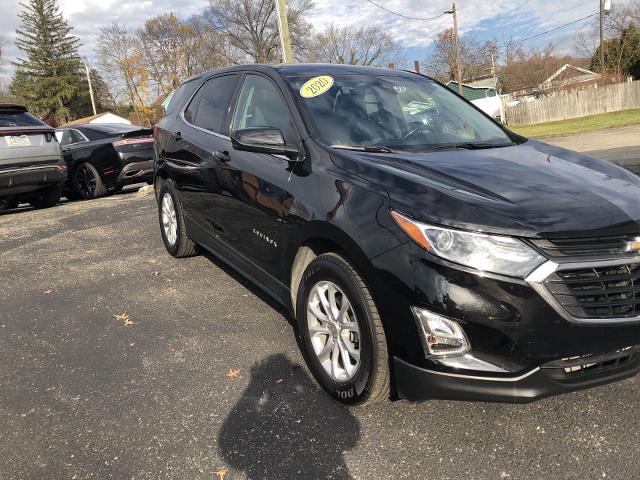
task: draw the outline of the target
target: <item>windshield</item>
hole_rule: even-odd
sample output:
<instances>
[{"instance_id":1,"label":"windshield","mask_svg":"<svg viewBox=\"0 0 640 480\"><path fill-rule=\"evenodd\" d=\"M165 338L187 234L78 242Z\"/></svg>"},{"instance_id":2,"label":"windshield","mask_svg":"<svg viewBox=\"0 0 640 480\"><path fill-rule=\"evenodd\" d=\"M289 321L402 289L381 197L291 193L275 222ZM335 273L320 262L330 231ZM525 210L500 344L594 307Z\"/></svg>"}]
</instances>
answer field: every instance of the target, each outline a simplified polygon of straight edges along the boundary
<instances>
[{"instance_id":1,"label":"windshield","mask_svg":"<svg viewBox=\"0 0 640 480\"><path fill-rule=\"evenodd\" d=\"M413 77L393 75L335 75L318 77L306 76L291 76L286 79L302 107L303 113L315 134L324 144L340 148L355 148L370 149L377 147L398 150L423 151L444 148L484 148L512 145L513 141L501 128L455 95L448 89L431 80L419 76Z\"/></svg>"}]
</instances>

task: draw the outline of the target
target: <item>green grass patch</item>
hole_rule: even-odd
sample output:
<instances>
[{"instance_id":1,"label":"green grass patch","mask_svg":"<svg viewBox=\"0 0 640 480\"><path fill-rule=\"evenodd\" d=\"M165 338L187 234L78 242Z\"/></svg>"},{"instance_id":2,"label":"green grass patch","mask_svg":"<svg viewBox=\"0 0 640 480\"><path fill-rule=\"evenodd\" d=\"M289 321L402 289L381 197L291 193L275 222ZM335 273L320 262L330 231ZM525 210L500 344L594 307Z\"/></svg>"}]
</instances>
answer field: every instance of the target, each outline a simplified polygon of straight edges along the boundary
<instances>
[{"instance_id":1,"label":"green grass patch","mask_svg":"<svg viewBox=\"0 0 640 480\"><path fill-rule=\"evenodd\" d=\"M557 136L617 127L640 124L640 108L578 118L574 119L531 125L508 127L512 130L526 137L539 138Z\"/></svg>"}]
</instances>

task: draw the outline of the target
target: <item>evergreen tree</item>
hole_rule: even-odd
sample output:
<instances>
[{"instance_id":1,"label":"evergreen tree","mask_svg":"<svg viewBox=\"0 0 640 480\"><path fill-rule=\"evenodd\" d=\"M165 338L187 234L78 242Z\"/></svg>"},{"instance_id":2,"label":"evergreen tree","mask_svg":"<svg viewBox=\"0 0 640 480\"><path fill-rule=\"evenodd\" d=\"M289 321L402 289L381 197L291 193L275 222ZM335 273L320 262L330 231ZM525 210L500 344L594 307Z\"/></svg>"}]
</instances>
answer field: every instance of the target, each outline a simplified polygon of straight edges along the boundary
<instances>
[{"instance_id":1,"label":"evergreen tree","mask_svg":"<svg viewBox=\"0 0 640 480\"><path fill-rule=\"evenodd\" d=\"M64 19L55 0L29 0L28 3L20 3L21 11L19 15L22 25L16 32L16 46L23 52L24 58L20 58L14 63L16 71L10 87L11 93L27 106L33 113L54 124L63 123L75 117L75 113L70 108L79 94L83 94L81 62L78 54L79 40L70 34L72 29Z\"/></svg>"},{"instance_id":2,"label":"evergreen tree","mask_svg":"<svg viewBox=\"0 0 640 480\"><path fill-rule=\"evenodd\" d=\"M640 30L633 24L623 30L619 36L611 38L605 41L605 68L607 72L627 75L631 75L636 79L640 79ZM591 68L595 71L600 71L600 48L598 47L593 56L591 62Z\"/></svg>"},{"instance_id":3,"label":"evergreen tree","mask_svg":"<svg viewBox=\"0 0 640 480\"><path fill-rule=\"evenodd\" d=\"M108 87L100 73L95 69L90 69L90 75L94 96L95 104L97 113L102 113L114 110L114 102ZM92 116L93 112L86 75L86 72L82 77L78 92L70 101L68 106L74 117L78 118Z\"/></svg>"}]
</instances>

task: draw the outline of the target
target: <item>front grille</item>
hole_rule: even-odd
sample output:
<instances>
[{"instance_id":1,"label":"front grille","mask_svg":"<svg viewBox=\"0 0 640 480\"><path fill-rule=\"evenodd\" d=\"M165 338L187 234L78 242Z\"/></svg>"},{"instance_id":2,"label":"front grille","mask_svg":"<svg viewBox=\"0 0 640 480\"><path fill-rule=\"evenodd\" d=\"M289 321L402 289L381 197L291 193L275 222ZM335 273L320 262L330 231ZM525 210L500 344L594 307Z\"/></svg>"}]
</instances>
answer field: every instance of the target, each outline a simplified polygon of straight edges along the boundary
<instances>
[{"instance_id":1,"label":"front grille","mask_svg":"<svg viewBox=\"0 0 640 480\"><path fill-rule=\"evenodd\" d=\"M617 258L628 256L637 256L639 252L633 251L628 251L627 247L629 243L635 241L640 235L640 234L588 238L539 239L530 240L531 242L547 256L552 258L575 257L597 257L602 259Z\"/></svg>"},{"instance_id":2,"label":"front grille","mask_svg":"<svg viewBox=\"0 0 640 480\"><path fill-rule=\"evenodd\" d=\"M579 319L602 318L615 318L634 317L640 315L640 263L627 264L605 267L586 268L557 271L548 277L544 282L545 287L563 309L573 317Z\"/></svg>"}]
</instances>

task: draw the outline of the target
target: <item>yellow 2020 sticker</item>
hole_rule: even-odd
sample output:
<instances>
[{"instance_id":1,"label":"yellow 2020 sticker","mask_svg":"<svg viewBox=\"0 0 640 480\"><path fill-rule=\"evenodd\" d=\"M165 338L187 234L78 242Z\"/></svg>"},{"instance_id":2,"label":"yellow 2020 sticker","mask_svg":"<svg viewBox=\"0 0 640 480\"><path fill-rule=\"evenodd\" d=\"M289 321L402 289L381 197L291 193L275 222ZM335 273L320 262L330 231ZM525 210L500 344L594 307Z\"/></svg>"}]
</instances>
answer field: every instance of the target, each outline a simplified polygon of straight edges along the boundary
<instances>
[{"instance_id":1,"label":"yellow 2020 sticker","mask_svg":"<svg viewBox=\"0 0 640 480\"><path fill-rule=\"evenodd\" d=\"M312 98L320 95L324 93L330 89L333 85L334 81L333 77L329 76L319 76L311 79L306 82L300 89L300 95L304 98Z\"/></svg>"}]
</instances>

